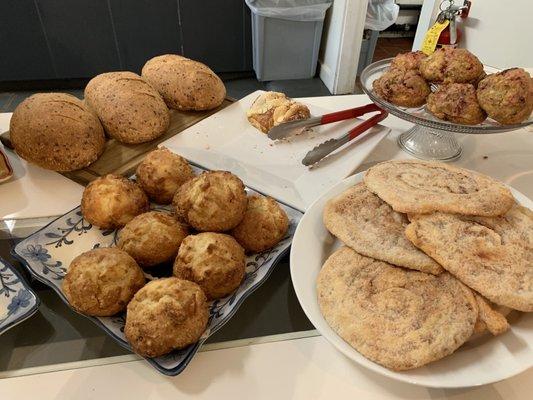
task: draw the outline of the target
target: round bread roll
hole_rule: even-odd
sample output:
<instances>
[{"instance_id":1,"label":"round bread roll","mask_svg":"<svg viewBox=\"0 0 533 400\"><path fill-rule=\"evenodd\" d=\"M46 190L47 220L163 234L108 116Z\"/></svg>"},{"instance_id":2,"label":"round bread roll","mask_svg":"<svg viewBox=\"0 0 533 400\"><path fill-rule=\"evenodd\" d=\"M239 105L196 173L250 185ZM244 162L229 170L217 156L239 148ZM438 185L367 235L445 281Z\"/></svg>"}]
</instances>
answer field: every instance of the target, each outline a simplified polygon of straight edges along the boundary
<instances>
[{"instance_id":1,"label":"round bread roll","mask_svg":"<svg viewBox=\"0 0 533 400\"><path fill-rule=\"evenodd\" d=\"M152 211L137 216L127 223L121 231L119 235L118 247L125 251L136 260L139 265L143 267L148 267L156 265L172 259L177 255L181 242L188 234L187 229L172 216L164 212Z\"/></svg>"},{"instance_id":2,"label":"round bread roll","mask_svg":"<svg viewBox=\"0 0 533 400\"><path fill-rule=\"evenodd\" d=\"M234 228L231 233L243 248L249 252L261 252L271 248L277 244L286 235L289 225L289 220L285 212L273 198L261 196L253 195L248 197L248 203L245 215L241 223Z\"/></svg>"},{"instance_id":3,"label":"round bread roll","mask_svg":"<svg viewBox=\"0 0 533 400\"><path fill-rule=\"evenodd\" d=\"M397 105L405 107L417 107L423 105L426 101L427 96L431 93L428 83L414 70L391 69L373 82L373 88L377 95L385 100Z\"/></svg>"},{"instance_id":4,"label":"round bread roll","mask_svg":"<svg viewBox=\"0 0 533 400\"><path fill-rule=\"evenodd\" d=\"M148 81L161 95L170 108L181 110L208 110L216 108L223 102L226 95L226 90L222 81L210 68L203 64L178 55L168 54L155 57L146 62L142 70L142 77Z\"/></svg>"},{"instance_id":5,"label":"round bread roll","mask_svg":"<svg viewBox=\"0 0 533 400\"><path fill-rule=\"evenodd\" d=\"M183 183L192 178L194 174L188 162L182 157L163 147L149 153L139 165L136 172L136 177L137 181L151 200L159 204L170 204L176 192Z\"/></svg>"},{"instance_id":6,"label":"round bread roll","mask_svg":"<svg viewBox=\"0 0 533 400\"><path fill-rule=\"evenodd\" d=\"M465 49L456 49L447 47L443 47L435 51L434 53L420 61L420 72L423 78L431 82L458 83L472 83L476 82L479 76L483 74L483 66L477 57Z\"/></svg>"},{"instance_id":7,"label":"round bread roll","mask_svg":"<svg viewBox=\"0 0 533 400\"><path fill-rule=\"evenodd\" d=\"M227 171L208 171L184 183L176 193L173 200L173 205L177 215L180 220L190 225L199 231L224 231L232 229L240 223L244 216L247 204L247 198L243 183L238 177Z\"/></svg>"},{"instance_id":8,"label":"round bread roll","mask_svg":"<svg viewBox=\"0 0 533 400\"><path fill-rule=\"evenodd\" d=\"M175 349L180 349L198 341L207 326L209 314L205 295L197 284L189 281L179 279L174 277L153 280L140 289L128 305L124 332L128 341L135 352L146 357L155 357L163 355Z\"/></svg>"},{"instance_id":9,"label":"round bread roll","mask_svg":"<svg viewBox=\"0 0 533 400\"><path fill-rule=\"evenodd\" d=\"M70 171L80 169L87 166L96 160L103 153L105 142L104 131L96 115L80 100L72 95L61 93L38 93L27 98L16 108L10 121L10 137L16 151L20 157L43 168L58 171Z\"/></svg>"},{"instance_id":10,"label":"round bread roll","mask_svg":"<svg viewBox=\"0 0 533 400\"><path fill-rule=\"evenodd\" d=\"M157 91L138 75L132 72L110 72L98 75L89 82L85 89L85 100L91 108L95 110L107 133L118 141L130 144L144 143L152 140L164 134L170 125L170 114L163 100Z\"/></svg>"},{"instance_id":11,"label":"round bread roll","mask_svg":"<svg viewBox=\"0 0 533 400\"><path fill-rule=\"evenodd\" d=\"M479 124L486 119L486 114L479 105L476 96L476 88L471 84L465 83L440 84L437 90L429 95L427 99L427 110L438 118L460 124L472 125Z\"/></svg>"},{"instance_id":12,"label":"round bread roll","mask_svg":"<svg viewBox=\"0 0 533 400\"><path fill-rule=\"evenodd\" d=\"M123 251L116 248L96 248L77 256L70 264L63 282L63 291L71 306L78 311L87 315L96 316L112 316L123 310L137 291L143 287L145 279L142 271L133 258Z\"/></svg>"},{"instance_id":13,"label":"round bread roll","mask_svg":"<svg viewBox=\"0 0 533 400\"><path fill-rule=\"evenodd\" d=\"M122 227L136 216L149 210L149 203L145 194L137 184L119 175L109 174L93 181L84 190L81 203L81 210L84 217L90 223L103 229L112 229Z\"/></svg>"},{"instance_id":14,"label":"round bread roll","mask_svg":"<svg viewBox=\"0 0 533 400\"><path fill-rule=\"evenodd\" d=\"M477 93L477 98L481 106L488 114L493 119L502 124L516 124L527 120L530 116L533 110L533 79L528 72L520 68L511 68L495 74L490 75L485 78L479 83Z\"/></svg>"},{"instance_id":15,"label":"round bread roll","mask_svg":"<svg viewBox=\"0 0 533 400\"><path fill-rule=\"evenodd\" d=\"M244 250L233 237L225 234L205 232L200 234L187 236L181 244L173 269L174 276L195 282L202 288L208 299L215 299L224 297L233 292L241 284L245 271L245 257Z\"/></svg>"}]
</instances>

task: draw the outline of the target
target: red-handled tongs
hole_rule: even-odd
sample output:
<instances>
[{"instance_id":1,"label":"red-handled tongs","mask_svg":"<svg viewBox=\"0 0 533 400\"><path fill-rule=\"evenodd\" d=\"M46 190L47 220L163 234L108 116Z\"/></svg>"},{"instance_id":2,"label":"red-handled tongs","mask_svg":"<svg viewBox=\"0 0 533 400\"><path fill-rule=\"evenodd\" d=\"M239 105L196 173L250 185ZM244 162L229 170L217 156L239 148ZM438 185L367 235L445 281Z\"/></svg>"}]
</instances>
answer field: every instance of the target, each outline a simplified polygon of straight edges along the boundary
<instances>
[{"instance_id":1,"label":"red-handled tongs","mask_svg":"<svg viewBox=\"0 0 533 400\"><path fill-rule=\"evenodd\" d=\"M289 137L298 132L315 126L328 124L344 120L356 118L365 114L372 112L379 112L377 114L359 124L340 138L327 140L307 153L302 162L306 166L312 165L319 161L327 155L355 138L377 124L388 116L388 113L373 103L363 106L310 118L303 120L293 121L280 124L272 128L268 133L269 139L281 139Z\"/></svg>"}]
</instances>

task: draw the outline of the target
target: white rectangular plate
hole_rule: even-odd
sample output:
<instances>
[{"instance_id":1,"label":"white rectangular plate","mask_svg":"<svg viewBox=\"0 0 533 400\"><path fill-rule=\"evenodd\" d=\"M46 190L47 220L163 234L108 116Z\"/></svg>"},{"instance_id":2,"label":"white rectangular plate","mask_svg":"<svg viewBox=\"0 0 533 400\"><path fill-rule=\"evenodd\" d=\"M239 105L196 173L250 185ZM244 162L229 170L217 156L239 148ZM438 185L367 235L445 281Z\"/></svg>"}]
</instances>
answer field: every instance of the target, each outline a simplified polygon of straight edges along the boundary
<instances>
[{"instance_id":1,"label":"white rectangular plate","mask_svg":"<svg viewBox=\"0 0 533 400\"><path fill-rule=\"evenodd\" d=\"M314 128L312 132L303 134L285 141L273 141L249 123L246 114L252 103L263 91L257 91L249 95L169 139L161 144L193 162L206 168L228 170L239 176L248 186L271 196L299 210L305 210L319 195L350 174L356 169L374 148L388 133L391 129L378 125L353 141L319 164L317 168L310 169L300 163L306 153L319 144L331 138L337 138L345 134L361 121L352 119ZM308 104L312 115L317 116L336 111ZM358 106L347 102L346 108Z\"/></svg>"}]
</instances>

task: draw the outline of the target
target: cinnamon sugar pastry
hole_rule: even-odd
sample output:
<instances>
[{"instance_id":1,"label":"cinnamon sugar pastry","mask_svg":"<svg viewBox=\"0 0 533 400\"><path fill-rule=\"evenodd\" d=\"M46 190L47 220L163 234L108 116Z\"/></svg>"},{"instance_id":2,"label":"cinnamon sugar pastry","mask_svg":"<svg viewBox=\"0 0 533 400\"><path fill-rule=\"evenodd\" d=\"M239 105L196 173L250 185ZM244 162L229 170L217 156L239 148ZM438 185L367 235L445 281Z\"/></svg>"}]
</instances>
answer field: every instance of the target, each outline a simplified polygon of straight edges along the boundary
<instances>
[{"instance_id":1,"label":"cinnamon sugar pastry","mask_svg":"<svg viewBox=\"0 0 533 400\"><path fill-rule=\"evenodd\" d=\"M412 244L405 236L404 231L409 222L405 214L398 213L376 195L369 191L363 183L359 183L327 202L323 214L324 224L330 232L341 240L348 246L363 255L385 261L395 265L430 273L437 275L444 271L440 265Z\"/></svg>"},{"instance_id":2,"label":"cinnamon sugar pastry","mask_svg":"<svg viewBox=\"0 0 533 400\"><path fill-rule=\"evenodd\" d=\"M396 211L406 213L423 214L438 211L470 215L487 216L496 216L501 215L508 211L515 201L509 189L505 185L483 174L442 163L416 160L396 160L381 163L370 168L364 176L364 181L369 190L376 194Z\"/></svg>"},{"instance_id":3,"label":"cinnamon sugar pastry","mask_svg":"<svg viewBox=\"0 0 533 400\"><path fill-rule=\"evenodd\" d=\"M524 212L524 207L516 206L506 216L490 219L478 219L466 216L437 213L426 215L410 216L411 223L406 229L406 237L464 283L494 303L527 312L533 312L533 247L529 241L533 227L532 212Z\"/></svg>"},{"instance_id":4,"label":"cinnamon sugar pastry","mask_svg":"<svg viewBox=\"0 0 533 400\"><path fill-rule=\"evenodd\" d=\"M388 368L395 370L406 370L416 368L451 354L472 335L478 314L477 304L471 291L447 272L437 276L395 267L389 264L362 256L347 247L342 247L330 256L320 271L317 281L318 303L326 321L335 332L364 356Z\"/></svg>"}]
</instances>

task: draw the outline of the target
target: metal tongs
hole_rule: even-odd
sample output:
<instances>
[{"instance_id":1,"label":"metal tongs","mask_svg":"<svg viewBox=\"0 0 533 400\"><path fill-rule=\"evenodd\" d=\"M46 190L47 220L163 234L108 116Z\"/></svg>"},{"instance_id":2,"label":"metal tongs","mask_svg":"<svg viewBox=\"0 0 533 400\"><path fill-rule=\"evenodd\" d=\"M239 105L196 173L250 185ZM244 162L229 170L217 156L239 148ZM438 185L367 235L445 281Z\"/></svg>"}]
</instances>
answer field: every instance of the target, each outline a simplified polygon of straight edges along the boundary
<instances>
[{"instance_id":1,"label":"metal tongs","mask_svg":"<svg viewBox=\"0 0 533 400\"><path fill-rule=\"evenodd\" d=\"M371 112L379 112L367 120L363 121L340 138L327 140L314 148L306 154L302 161L302 165L309 166L315 164L331 153L360 135L380 122L388 116L388 113L373 103L363 106L345 110L297 121L286 122L273 127L268 133L268 137L274 140L287 138L304 130L312 127L355 118Z\"/></svg>"}]
</instances>

